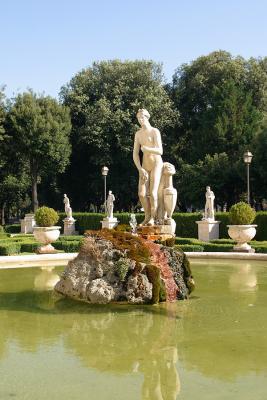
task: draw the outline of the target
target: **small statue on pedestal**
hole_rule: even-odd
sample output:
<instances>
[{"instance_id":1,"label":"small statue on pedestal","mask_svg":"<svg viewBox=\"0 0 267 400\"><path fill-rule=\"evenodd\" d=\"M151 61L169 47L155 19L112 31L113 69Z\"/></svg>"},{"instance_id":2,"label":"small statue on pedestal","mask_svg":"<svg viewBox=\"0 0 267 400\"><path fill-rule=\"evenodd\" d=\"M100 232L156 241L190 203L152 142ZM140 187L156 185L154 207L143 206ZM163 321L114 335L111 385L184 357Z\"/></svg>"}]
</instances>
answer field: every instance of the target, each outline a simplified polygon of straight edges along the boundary
<instances>
[{"instance_id":1,"label":"small statue on pedestal","mask_svg":"<svg viewBox=\"0 0 267 400\"><path fill-rule=\"evenodd\" d=\"M118 221L116 217L113 216L114 205L115 197L111 190L110 189L105 205L106 203L106 206L107 216L103 218L102 222L101 220L102 228L103 230L103 228L108 229L113 229L117 226L119 221Z\"/></svg>"},{"instance_id":2,"label":"small statue on pedestal","mask_svg":"<svg viewBox=\"0 0 267 400\"><path fill-rule=\"evenodd\" d=\"M206 199L204 216L204 220L214 221L215 220L214 207L214 202L215 196L213 190L212 192L209 186L207 186L206 189Z\"/></svg>"},{"instance_id":3,"label":"small statue on pedestal","mask_svg":"<svg viewBox=\"0 0 267 400\"><path fill-rule=\"evenodd\" d=\"M64 194L64 198L63 202L65 205L65 212L67 216L66 217L64 220L64 235L76 235L77 233L75 229L75 221L76 221L72 216L72 209L70 205L70 201L66 194Z\"/></svg>"},{"instance_id":4,"label":"small statue on pedestal","mask_svg":"<svg viewBox=\"0 0 267 400\"><path fill-rule=\"evenodd\" d=\"M107 217L111 219L113 219L113 215L114 205L115 197L110 189L106 202L107 216Z\"/></svg>"},{"instance_id":5,"label":"small statue on pedestal","mask_svg":"<svg viewBox=\"0 0 267 400\"><path fill-rule=\"evenodd\" d=\"M67 219L72 220L73 220L72 213L72 208L70 206L70 201L66 194L64 194L64 198L63 202L65 205L65 212L67 216Z\"/></svg>"}]
</instances>

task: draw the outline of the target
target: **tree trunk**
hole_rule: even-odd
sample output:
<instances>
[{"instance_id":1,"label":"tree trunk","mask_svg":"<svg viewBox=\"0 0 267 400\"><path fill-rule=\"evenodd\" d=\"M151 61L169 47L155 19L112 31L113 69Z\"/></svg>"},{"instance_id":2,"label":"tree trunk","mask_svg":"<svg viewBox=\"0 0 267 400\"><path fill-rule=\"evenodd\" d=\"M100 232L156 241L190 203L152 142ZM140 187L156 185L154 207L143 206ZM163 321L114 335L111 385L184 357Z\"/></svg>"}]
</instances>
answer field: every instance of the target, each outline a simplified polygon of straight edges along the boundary
<instances>
[{"instance_id":1,"label":"tree trunk","mask_svg":"<svg viewBox=\"0 0 267 400\"><path fill-rule=\"evenodd\" d=\"M3 203L1 207L1 225L4 226L5 224L5 203Z\"/></svg>"},{"instance_id":2,"label":"tree trunk","mask_svg":"<svg viewBox=\"0 0 267 400\"><path fill-rule=\"evenodd\" d=\"M36 164L33 161L31 164L31 172L32 190L32 199L33 211L34 213L37 211L38 207L38 201L37 184L37 177L38 177Z\"/></svg>"}]
</instances>

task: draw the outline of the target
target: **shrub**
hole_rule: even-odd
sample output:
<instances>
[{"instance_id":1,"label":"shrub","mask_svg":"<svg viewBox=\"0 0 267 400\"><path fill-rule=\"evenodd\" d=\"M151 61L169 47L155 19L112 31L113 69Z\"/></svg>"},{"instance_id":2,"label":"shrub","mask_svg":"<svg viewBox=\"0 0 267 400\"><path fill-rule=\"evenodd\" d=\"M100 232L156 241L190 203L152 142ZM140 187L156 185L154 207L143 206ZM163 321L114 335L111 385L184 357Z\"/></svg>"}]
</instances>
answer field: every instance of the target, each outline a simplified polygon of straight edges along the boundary
<instances>
[{"instance_id":1,"label":"shrub","mask_svg":"<svg viewBox=\"0 0 267 400\"><path fill-rule=\"evenodd\" d=\"M202 245L183 244L175 245L176 248L181 249L185 252L203 252L204 248Z\"/></svg>"},{"instance_id":2,"label":"shrub","mask_svg":"<svg viewBox=\"0 0 267 400\"><path fill-rule=\"evenodd\" d=\"M19 224L14 224L10 225L5 225L4 229L6 233L20 233L21 231L21 225Z\"/></svg>"},{"instance_id":3,"label":"shrub","mask_svg":"<svg viewBox=\"0 0 267 400\"><path fill-rule=\"evenodd\" d=\"M253 248L255 249L255 253L267 253L267 246L256 246L252 245L252 249Z\"/></svg>"},{"instance_id":4,"label":"shrub","mask_svg":"<svg viewBox=\"0 0 267 400\"><path fill-rule=\"evenodd\" d=\"M210 242L204 243L204 241L202 245L203 247L205 252L231 252L233 249L233 244L224 244L208 243Z\"/></svg>"},{"instance_id":5,"label":"shrub","mask_svg":"<svg viewBox=\"0 0 267 400\"><path fill-rule=\"evenodd\" d=\"M38 226L43 227L48 227L53 226L58 222L59 218L59 216L57 212L52 208L47 207L43 206L38 209L35 214L35 219Z\"/></svg>"},{"instance_id":6,"label":"shrub","mask_svg":"<svg viewBox=\"0 0 267 400\"><path fill-rule=\"evenodd\" d=\"M114 263L114 266L116 273L118 276L120 280L120 281L124 281L130 266L131 260L130 260L126 258L120 258L119 260Z\"/></svg>"},{"instance_id":7,"label":"shrub","mask_svg":"<svg viewBox=\"0 0 267 400\"><path fill-rule=\"evenodd\" d=\"M234 245L235 242L231 239L214 239L210 241L211 245L212 243L217 244L230 244Z\"/></svg>"},{"instance_id":8,"label":"shrub","mask_svg":"<svg viewBox=\"0 0 267 400\"><path fill-rule=\"evenodd\" d=\"M229 213L229 220L230 224L235 225L244 225L251 224L254 220L256 216L256 211L248 204L244 202L240 202L235 204L230 208Z\"/></svg>"},{"instance_id":9,"label":"shrub","mask_svg":"<svg viewBox=\"0 0 267 400\"><path fill-rule=\"evenodd\" d=\"M267 238L267 212L262 212L262 211L256 213L256 217L254 223L257 224L257 230L255 238L257 240L266 240Z\"/></svg>"},{"instance_id":10,"label":"shrub","mask_svg":"<svg viewBox=\"0 0 267 400\"><path fill-rule=\"evenodd\" d=\"M191 238L184 238L176 237L175 240L175 244L183 245L186 244L191 244L189 245L196 244L200 244L203 243L198 240L199 239Z\"/></svg>"},{"instance_id":11,"label":"shrub","mask_svg":"<svg viewBox=\"0 0 267 400\"><path fill-rule=\"evenodd\" d=\"M32 253L32 252L34 253L40 245L39 243L35 242L31 241L33 242L27 242L23 243L22 241L21 246L21 252L27 252Z\"/></svg>"},{"instance_id":12,"label":"shrub","mask_svg":"<svg viewBox=\"0 0 267 400\"><path fill-rule=\"evenodd\" d=\"M0 246L0 255L4 256L16 254L20 253L21 248L21 244L16 242L12 242L8 243L1 243Z\"/></svg>"},{"instance_id":13,"label":"shrub","mask_svg":"<svg viewBox=\"0 0 267 400\"><path fill-rule=\"evenodd\" d=\"M62 250L65 252L70 253L77 252L81 249L80 248L82 241L61 241ZM55 245L55 244L56 243L52 244Z\"/></svg>"},{"instance_id":14,"label":"shrub","mask_svg":"<svg viewBox=\"0 0 267 400\"><path fill-rule=\"evenodd\" d=\"M62 241L80 241L85 237L82 235L71 235L67 236L63 235L59 237L59 240Z\"/></svg>"}]
</instances>

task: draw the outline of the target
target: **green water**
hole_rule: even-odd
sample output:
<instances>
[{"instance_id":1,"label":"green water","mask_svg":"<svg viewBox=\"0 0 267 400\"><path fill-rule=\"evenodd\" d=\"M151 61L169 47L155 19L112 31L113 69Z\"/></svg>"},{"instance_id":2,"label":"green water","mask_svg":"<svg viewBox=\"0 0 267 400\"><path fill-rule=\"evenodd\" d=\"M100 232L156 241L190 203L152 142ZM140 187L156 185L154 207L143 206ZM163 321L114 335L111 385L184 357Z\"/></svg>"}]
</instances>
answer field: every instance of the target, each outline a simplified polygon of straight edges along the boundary
<instances>
[{"instance_id":1,"label":"green water","mask_svg":"<svg viewBox=\"0 0 267 400\"><path fill-rule=\"evenodd\" d=\"M139 400L171 400L178 399L203 400L219 399L266 400L267 394L267 263L230 262L220 263L202 261L192 263L192 269L198 287L190 300L157 306L91 306L66 300L56 301L51 291L44 290L45 284L55 278L55 271L59 272L62 268L49 272L36 268L0 270L0 399L35 400Z\"/></svg>"}]
</instances>

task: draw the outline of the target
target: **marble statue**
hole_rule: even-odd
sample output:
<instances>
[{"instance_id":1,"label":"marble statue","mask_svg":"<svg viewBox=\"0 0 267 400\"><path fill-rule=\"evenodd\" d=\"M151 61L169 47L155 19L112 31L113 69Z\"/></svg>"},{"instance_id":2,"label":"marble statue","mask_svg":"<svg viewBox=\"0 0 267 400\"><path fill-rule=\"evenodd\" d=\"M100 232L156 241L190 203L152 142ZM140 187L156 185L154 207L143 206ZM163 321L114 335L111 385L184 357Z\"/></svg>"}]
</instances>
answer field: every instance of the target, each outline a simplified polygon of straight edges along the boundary
<instances>
[{"instance_id":1,"label":"marble statue","mask_svg":"<svg viewBox=\"0 0 267 400\"><path fill-rule=\"evenodd\" d=\"M72 208L70 206L70 201L66 194L64 194L64 199L63 201L65 205L65 212L67 216L67 219L72 220L73 220L72 213Z\"/></svg>"},{"instance_id":2,"label":"marble statue","mask_svg":"<svg viewBox=\"0 0 267 400\"><path fill-rule=\"evenodd\" d=\"M131 215L130 213L130 219L129 224L131 227L133 235L134 234L136 233L137 223L136 218L134 213L132 213Z\"/></svg>"},{"instance_id":3,"label":"marble statue","mask_svg":"<svg viewBox=\"0 0 267 400\"><path fill-rule=\"evenodd\" d=\"M212 192L209 186L207 186L206 189L206 201L205 205L204 218L205 220L214 221L215 217L214 210L214 202L215 196L213 190Z\"/></svg>"},{"instance_id":4,"label":"marble statue","mask_svg":"<svg viewBox=\"0 0 267 400\"><path fill-rule=\"evenodd\" d=\"M106 202L107 214L107 216L108 218L113 219L113 213L115 197L110 189Z\"/></svg>"},{"instance_id":5,"label":"marble statue","mask_svg":"<svg viewBox=\"0 0 267 400\"><path fill-rule=\"evenodd\" d=\"M163 165L162 157L163 151L160 131L158 129L151 126L149 121L150 115L148 111L144 109L138 109L137 118L140 125L141 129L136 132L134 141L133 160L139 172L139 183L138 192L139 198L145 213L145 218L141 225L154 225L157 216L158 200L158 193L161 177ZM141 149L143 156L142 165L139 153Z\"/></svg>"},{"instance_id":6,"label":"marble statue","mask_svg":"<svg viewBox=\"0 0 267 400\"><path fill-rule=\"evenodd\" d=\"M177 190L173 186L173 176L175 173L175 167L170 163L164 162L159 186L158 195L158 201L157 220L159 224L166 224L170 225L171 223L172 215L176 205L177 199Z\"/></svg>"}]
</instances>

